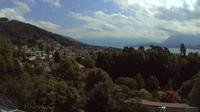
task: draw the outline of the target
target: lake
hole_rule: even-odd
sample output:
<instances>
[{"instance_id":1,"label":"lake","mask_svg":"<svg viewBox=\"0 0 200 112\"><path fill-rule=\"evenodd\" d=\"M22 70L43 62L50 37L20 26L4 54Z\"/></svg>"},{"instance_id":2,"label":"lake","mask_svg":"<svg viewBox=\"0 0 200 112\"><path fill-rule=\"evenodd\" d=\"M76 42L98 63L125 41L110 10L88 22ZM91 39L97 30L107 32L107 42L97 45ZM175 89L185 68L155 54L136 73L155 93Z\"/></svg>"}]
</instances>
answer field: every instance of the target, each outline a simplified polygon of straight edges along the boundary
<instances>
[{"instance_id":1,"label":"lake","mask_svg":"<svg viewBox=\"0 0 200 112\"><path fill-rule=\"evenodd\" d=\"M192 52L192 53L196 53L196 51L199 55L200 53L200 49L191 49L187 48L186 50L186 54L188 54ZM171 53L180 54L180 48L167 48L169 49Z\"/></svg>"},{"instance_id":2,"label":"lake","mask_svg":"<svg viewBox=\"0 0 200 112\"><path fill-rule=\"evenodd\" d=\"M196 53L196 51L199 55L200 53L200 49L191 49L187 48L186 50L186 54L188 54L192 52L192 53ZM180 54L180 48L168 48L170 52L176 54ZM145 49L149 49L151 47L145 47ZM136 47L135 47L136 49L138 48Z\"/></svg>"}]
</instances>

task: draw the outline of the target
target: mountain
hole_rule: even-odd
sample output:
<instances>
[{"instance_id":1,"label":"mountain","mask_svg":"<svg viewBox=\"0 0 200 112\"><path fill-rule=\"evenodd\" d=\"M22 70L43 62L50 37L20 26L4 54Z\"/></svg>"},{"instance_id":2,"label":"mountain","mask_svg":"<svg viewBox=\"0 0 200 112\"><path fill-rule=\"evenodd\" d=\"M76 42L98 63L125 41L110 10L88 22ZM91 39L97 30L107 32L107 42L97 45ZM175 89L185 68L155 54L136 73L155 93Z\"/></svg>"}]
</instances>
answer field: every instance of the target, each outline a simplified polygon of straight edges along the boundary
<instances>
[{"instance_id":1,"label":"mountain","mask_svg":"<svg viewBox=\"0 0 200 112\"><path fill-rule=\"evenodd\" d=\"M187 34L189 35L183 34L177 34L179 35L174 35L170 37L163 42L164 45L176 47L180 45L182 43L183 43L188 46L199 46L200 44L200 35L191 35Z\"/></svg>"},{"instance_id":2,"label":"mountain","mask_svg":"<svg viewBox=\"0 0 200 112\"><path fill-rule=\"evenodd\" d=\"M79 41L92 45L105 46L110 47L114 47L121 48L125 46L134 46L139 44L143 45L142 44L152 43L151 42L149 39L143 38L82 38L80 39L79 40Z\"/></svg>"},{"instance_id":3,"label":"mountain","mask_svg":"<svg viewBox=\"0 0 200 112\"><path fill-rule=\"evenodd\" d=\"M69 37L64 36L53 33L50 32L35 26L30 24L21 22L16 20L9 20L5 18L0 18L0 35L3 36L10 38L13 43L20 45L26 44L29 43L33 43L39 39L48 40L53 40L59 43L64 46L87 46L87 45L73 39Z\"/></svg>"}]
</instances>

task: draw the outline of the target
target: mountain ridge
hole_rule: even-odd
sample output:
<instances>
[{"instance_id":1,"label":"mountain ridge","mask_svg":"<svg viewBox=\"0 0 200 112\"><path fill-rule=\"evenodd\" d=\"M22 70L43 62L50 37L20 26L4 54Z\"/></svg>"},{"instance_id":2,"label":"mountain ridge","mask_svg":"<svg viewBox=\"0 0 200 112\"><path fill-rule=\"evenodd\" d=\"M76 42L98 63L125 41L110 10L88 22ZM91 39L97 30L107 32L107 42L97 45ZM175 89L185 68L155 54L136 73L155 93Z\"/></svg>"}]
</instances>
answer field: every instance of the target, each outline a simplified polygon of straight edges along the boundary
<instances>
[{"instance_id":1,"label":"mountain ridge","mask_svg":"<svg viewBox=\"0 0 200 112\"><path fill-rule=\"evenodd\" d=\"M12 42L18 44L22 45L26 43L33 42L34 42L39 39L51 39L58 42L62 45L67 47L68 46L88 46L88 45L76 40L71 38L71 37L64 36L50 32L46 30L33 25L28 23L20 22L22 21L12 20L6 20L5 18L1 18L0 21L0 35L3 36L10 38Z\"/></svg>"}]
</instances>

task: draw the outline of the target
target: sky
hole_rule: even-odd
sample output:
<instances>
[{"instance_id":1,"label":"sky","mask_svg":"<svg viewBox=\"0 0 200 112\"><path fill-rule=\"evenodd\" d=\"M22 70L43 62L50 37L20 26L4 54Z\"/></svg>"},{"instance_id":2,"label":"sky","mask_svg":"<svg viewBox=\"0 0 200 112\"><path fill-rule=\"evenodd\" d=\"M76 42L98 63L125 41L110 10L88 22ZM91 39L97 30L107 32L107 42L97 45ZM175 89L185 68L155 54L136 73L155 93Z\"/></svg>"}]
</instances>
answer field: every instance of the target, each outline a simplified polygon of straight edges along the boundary
<instances>
[{"instance_id":1,"label":"sky","mask_svg":"<svg viewBox=\"0 0 200 112\"><path fill-rule=\"evenodd\" d=\"M199 35L200 31L200 0L0 0L0 17L4 17L21 21L32 24L45 29L52 32L57 33L77 39L90 38L94 39L97 38L117 38L115 39L124 38L146 38L150 40L156 41L160 41L164 40L168 38L172 35L179 34L186 34Z\"/></svg>"}]
</instances>

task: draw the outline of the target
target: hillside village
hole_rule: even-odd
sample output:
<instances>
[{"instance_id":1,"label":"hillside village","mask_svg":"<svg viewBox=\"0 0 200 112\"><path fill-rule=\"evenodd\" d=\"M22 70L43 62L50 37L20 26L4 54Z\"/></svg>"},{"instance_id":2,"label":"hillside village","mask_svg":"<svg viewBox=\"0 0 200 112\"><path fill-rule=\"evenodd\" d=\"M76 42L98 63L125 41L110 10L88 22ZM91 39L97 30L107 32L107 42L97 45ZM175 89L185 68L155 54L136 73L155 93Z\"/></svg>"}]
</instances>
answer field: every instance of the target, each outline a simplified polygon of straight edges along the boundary
<instances>
[{"instance_id":1,"label":"hillside village","mask_svg":"<svg viewBox=\"0 0 200 112\"><path fill-rule=\"evenodd\" d=\"M65 47L59 43L51 39L48 41L42 39L38 39L40 40L37 40L37 44L31 45L26 45L20 46L14 45L13 47L14 53L14 57L22 68L25 66L25 63L29 63L30 64L32 63L31 67L34 68L35 66L40 67L41 67L46 71L44 72L49 72L54 68L52 68L55 63L54 58L54 56L56 52L60 54L58 55L63 59L67 57L72 58L90 58L95 59L97 58L97 54L104 51L104 49L95 47L87 47L87 48L79 46L81 47L74 46L66 47ZM34 64L34 62L37 62L37 65ZM80 64L78 64L81 66L84 66Z\"/></svg>"}]
</instances>

